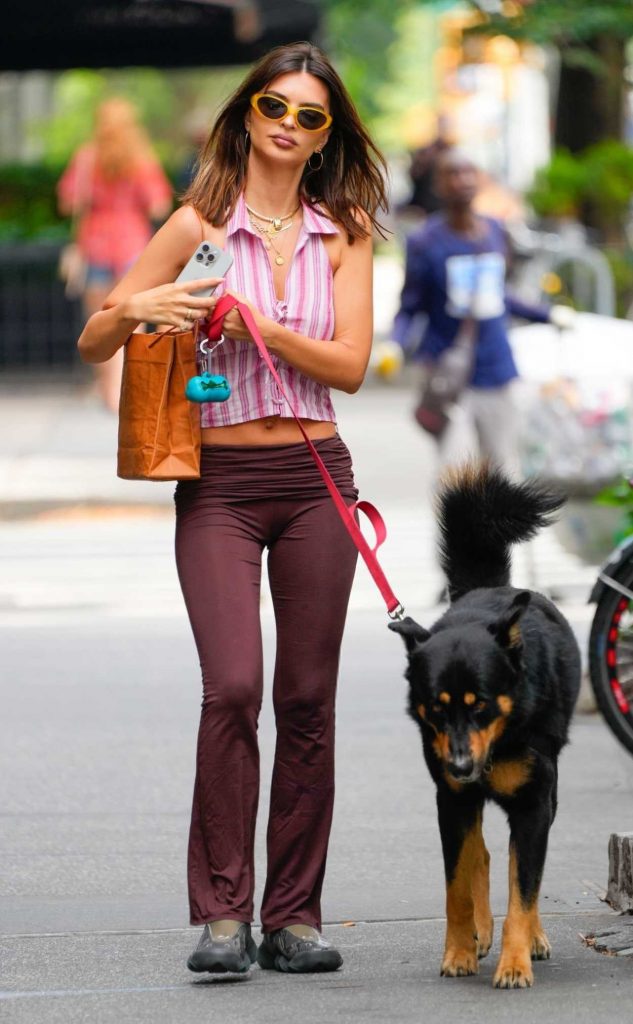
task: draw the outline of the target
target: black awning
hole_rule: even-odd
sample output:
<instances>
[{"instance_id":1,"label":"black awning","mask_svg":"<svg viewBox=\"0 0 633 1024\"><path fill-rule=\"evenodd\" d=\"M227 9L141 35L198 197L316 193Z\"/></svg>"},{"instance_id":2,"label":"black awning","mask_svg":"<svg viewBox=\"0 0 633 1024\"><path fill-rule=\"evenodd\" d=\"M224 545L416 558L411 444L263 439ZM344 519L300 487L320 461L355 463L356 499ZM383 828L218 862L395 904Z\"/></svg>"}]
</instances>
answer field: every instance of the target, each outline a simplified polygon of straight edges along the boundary
<instances>
[{"instance_id":1,"label":"black awning","mask_svg":"<svg viewBox=\"0 0 633 1024\"><path fill-rule=\"evenodd\" d=\"M314 37L318 29L320 0L158 0L18 0L4 7L0 32L0 70L10 71L138 66L173 67L222 66L251 62L273 46Z\"/></svg>"}]
</instances>

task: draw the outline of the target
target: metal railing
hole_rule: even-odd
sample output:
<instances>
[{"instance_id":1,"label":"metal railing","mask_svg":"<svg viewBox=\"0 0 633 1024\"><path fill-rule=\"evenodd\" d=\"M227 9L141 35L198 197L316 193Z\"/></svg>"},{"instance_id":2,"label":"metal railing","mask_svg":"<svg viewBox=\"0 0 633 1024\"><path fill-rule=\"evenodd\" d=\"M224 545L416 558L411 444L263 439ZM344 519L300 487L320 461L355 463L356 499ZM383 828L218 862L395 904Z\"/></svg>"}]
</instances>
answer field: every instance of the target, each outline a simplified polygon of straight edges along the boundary
<instances>
[{"instance_id":1,"label":"metal railing","mask_svg":"<svg viewBox=\"0 0 633 1024\"><path fill-rule=\"evenodd\" d=\"M616 298L613 276L608 260L602 251L588 241L584 227L578 223L571 222L561 227L558 233L532 230L523 224L508 224L508 230L513 246L518 253L528 259L515 275L513 284L519 294L540 297L542 281L546 274L556 272L564 267L571 268L570 290L572 297L579 307L604 316L616 316Z\"/></svg>"},{"instance_id":2,"label":"metal railing","mask_svg":"<svg viewBox=\"0 0 633 1024\"><path fill-rule=\"evenodd\" d=\"M76 342L83 325L81 306L78 301L70 302L65 296L63 283L59 280L57 270L61 244L50 242L29 242L0 245L0 369L75 366L78 362Z\"/></svg>"}]
</instances>

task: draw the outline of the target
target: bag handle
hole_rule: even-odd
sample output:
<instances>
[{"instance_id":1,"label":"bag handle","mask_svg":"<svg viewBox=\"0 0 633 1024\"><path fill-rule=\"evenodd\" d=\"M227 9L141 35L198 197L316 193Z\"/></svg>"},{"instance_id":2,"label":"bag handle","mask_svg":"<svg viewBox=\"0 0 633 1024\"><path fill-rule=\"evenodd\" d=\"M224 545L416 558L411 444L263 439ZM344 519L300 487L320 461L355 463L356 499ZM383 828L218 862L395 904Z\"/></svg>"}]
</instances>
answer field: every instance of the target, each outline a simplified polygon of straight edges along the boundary
<instances>
[{"instance_id":1,"label":"bag handle","mask_svg":"<svg viewBox=\"0 0 633 1024\"><path fill-rule=\"evenodd\" d=\"M389 617L393 619L401 619L404 613L404 608L393 592L377 559L377 551L388 535L385 524L377 508L368 501L360 501L348 506L303 426L285 390L248 306L229 294L225 294L218 301L208 321L208 336L213 341L218 340L221 334L222 322L227 313L236 307L250 332L261 357L271 373L292 413L345 526L364 561L386 604ZM363 512L368 518L374 529L376 542L371 548L356 521L355 514L356 510Z\"/></svg>"},{"instance_id":2,"label":"bag handle","mask_svg":"<svg viewBox=\"0 0 633 1024\"><path fill-rule=\"evenodd\" d=\"M179 334L192 334L194 346L196 346L200 329L200 324L199 320L194 320L192 324L191 328L184 331L179 328L174 326L167 328L161 332L151 335L144 335L149 339L146 344L148 349L153 347L159 341L166 336L173 337Z\"/></svg>"}]
</instances>

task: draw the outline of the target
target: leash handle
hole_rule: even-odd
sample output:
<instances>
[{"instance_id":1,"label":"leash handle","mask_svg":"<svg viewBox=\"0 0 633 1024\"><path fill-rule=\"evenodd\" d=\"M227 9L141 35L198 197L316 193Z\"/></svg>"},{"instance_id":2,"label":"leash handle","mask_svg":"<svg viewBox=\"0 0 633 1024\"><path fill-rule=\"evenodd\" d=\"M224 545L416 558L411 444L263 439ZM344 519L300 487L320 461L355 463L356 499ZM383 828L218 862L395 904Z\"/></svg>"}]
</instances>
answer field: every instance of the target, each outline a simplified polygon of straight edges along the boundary
<instances>
[{"instance_id":1,"label":"leash handle","mask_svg":"<svg viewBox=\"0 0 633 1024\"><path fill-rule=\"evenodd\" d=\"M217 340L221 333L223 319L231 309L237 308L252 337L261 357L270 371L293 415L345 526L364 561L386 604L389 617L396 620L402 617L404 609L392 590L377 558L377 552L387 535L385 523L376 507L368 501L359 501L348 507L314 445L308 436L285 390L248 306L229 294L225 294L218 301L208 322L208 335L211 340ZM365 514L374 528L375 542L373 548L369 545L356 520L356 510Z\"/></svg>"}]
</instances>

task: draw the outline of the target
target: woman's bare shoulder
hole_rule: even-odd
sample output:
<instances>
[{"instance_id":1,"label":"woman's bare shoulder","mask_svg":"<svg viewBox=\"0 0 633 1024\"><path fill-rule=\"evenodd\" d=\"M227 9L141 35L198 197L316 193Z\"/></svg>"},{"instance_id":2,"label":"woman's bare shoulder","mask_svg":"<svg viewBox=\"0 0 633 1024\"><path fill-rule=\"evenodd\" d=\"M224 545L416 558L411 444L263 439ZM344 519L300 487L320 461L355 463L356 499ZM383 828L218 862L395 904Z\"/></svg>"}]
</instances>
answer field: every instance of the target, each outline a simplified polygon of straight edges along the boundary
<instances>
[{"instance_id":1,"label":"woman's bare shoulder","mask_svg":"<svg viewBox=\"0 0 633 1024\"><path fill-rule=\"evenodd\" d=\"M332 268L335 273L349 256L358 258L361 252L367 249L371 250L371 246L373 226L367 213L359 209L354 209L353 214L354 219L362 226L367 233L364 238L357 238L350 240L347 228L330 214L326 206L321 205L321 211L331 219L333 226L337 229L336 234L322 235L322 239L331 262Z\"/></svg>"},{"instance_id":2,"label":"woman's bare shoulder","mask_svg":"<svg viewBox=\"0 0 633 1024\"><path fill-rule=\"evenodd\" d=\"M204 235L203 220L192 205L183 205L172 213L163 226L172 234L193 248L200 243Z\"/></svg>"},{"instance_id":3,"label":"woman's bare shoulder","mask_svg":"<svg viewBox=\"0 0 633 1024\"><path fill-rule=\"evenodd\" d=\"M172 214L167 223L174 222L174 228L189 245L192 250L204 240L212 241L218 244L222 245L225 235L225 228L215 226L206 221L198 211L190 203L180 207Z\"/></svg>"},{"instance_id":4,"label":"woman's bare shoulder","mask_svg":"<svg viewBox=\"0 0 633 1024\"><path fill-rule=\"evenodd\" d=\"M362 228L365 233L365 238L357 238L350 240L347 227L341 222L333 218L331 214L328 215L337 229L339 238L344 245L348 247L352 246L358 241L364 242L367 237L371 238L373 234L373 223L368 213L359 207L354 207L350 212L353 220Z\"/></svg>"}]
</instances>

